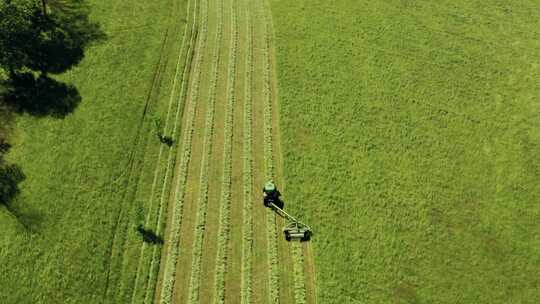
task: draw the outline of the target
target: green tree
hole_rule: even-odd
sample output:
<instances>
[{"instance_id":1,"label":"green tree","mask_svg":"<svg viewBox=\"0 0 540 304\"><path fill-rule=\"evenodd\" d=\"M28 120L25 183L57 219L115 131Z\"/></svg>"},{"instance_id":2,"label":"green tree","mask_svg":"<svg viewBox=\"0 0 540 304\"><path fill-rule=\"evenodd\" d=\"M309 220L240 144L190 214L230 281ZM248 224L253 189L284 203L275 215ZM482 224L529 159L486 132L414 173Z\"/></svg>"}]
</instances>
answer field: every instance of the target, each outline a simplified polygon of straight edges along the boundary
<instances>
[{"instance_id":1,"label":"green tree","mask_svg":"<svg viewBox=\"0 0 540 304\"><path fill-rule=\"evenodd\" d=\"M32 60L31 56L36 43L40 38L40 30L39 24L42 17L38 7L34 1L22 0L0 0L0 66L11 75L22 70L25 67L31 65Z\"/></svg>"},{"instance_id":2,"label":"green tree","mask_svg":"<svg viewBox=\"0 0 540 304\"><path fill-rule=\"evenodd\" d=\"M59 0L51 0L42 2L34 0L0 0L0 67L9 72L9 76L19 72L37 71L43 74L51 73L56 74L64 72L80 62L84 56L84 50L91 42L103 38L103 33L99 30L99 26L89 20L89 6L82 0L65 1ZM52 8L52 12L46 13L46 7Z\"/></svg>"}]
</instances>

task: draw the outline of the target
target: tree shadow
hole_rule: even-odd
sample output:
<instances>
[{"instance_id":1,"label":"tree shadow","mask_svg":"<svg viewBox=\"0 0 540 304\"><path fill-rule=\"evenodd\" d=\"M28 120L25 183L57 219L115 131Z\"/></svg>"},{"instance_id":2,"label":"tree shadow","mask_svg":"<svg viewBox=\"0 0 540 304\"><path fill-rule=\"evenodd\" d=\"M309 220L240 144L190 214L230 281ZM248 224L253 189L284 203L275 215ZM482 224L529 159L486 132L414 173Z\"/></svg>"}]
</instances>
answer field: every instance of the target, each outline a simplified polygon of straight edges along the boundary
<instances>
[{"instance_id":1,"label":"tree shadow","mask_svg":"<svg viewBox=\"0 0 540 304\"><path fill-rule=\"evenodd\" d=\"M84 57L84 52L87 47L106 38L105 34L101 29L98 23L94 22L89 19L89 15L90 9L84 0L69 1L55 7L54 13L40 19L38 25L45 38L36 40L29 55L29 66L32 70L39 71L43 73L60 74L70 69L79 63Z\"/></svg>"},{"instance_id":2,"label":"tree shadow","mask_svg":"<svg viewBox=\"0 0 540 304\"><path fill-rule=\"evenodd\" d=\"M141 225L140 224L137 228L137 232L142 236L143 242L151 244L162 244L164 243L163 239L150 229L146 229Z\"/></svg>"},{"instance_id":3,"label":"tree shadow","mask_svg":"<svg viewBox=\"0 0 540 304\"><path fill-rule=\"evenodd\" d=\"M80 63L85 55L85 50L91 45L103 40L107 37L98 24L89 19L89 7L84 0L75 0L68 2L63 2L54 7L54 12L46 16L40 15L36 12L32 22L38 34L28 41L24 49L24 63L21 69L7 71L8 77L0 85L3 89L0 93L0 102L5 104L16 113L26 113L37 117L50 116L58 118L63 118L75 109L82 99L75 86L63 83L48 76L52 74L62 74Z\"/></svg>"},{"instance_id":4,"label":"tree shadow","mask_svg":"<svg viewBox=\"0 0 540 304\"><path fill-rule=\"evenodd\" d=\"M81 97L78 91L74 86L62 83L54 79L42 74L36 78L33 73L23 73L12 76L5 85L7 89L3 97L4 103L13 111L17 113L26 113L37 117L50 116L58 118L62 118L73 111L81 101Z\"/></svg>"},{"instance_id":5,"label":"tree shadow","mask_svg":"<svg viewBox=\"0 0 540 304\"><path fill-rule=\"evenodd\" d=\"M18 218L14 208L11 203L20 192L19 185L25 178L24 174L19 166L15 164L9 164L5 162L0 153L0 205L5 206L9 213L13 215Z\"/></svg>"},{"instance_id":6,"label":"tree shadow","mask_svg":"<svg viewBox=\"0 0 540 304\"><path fill-rule=\"evenodd\" d=\"M22 212L14 206L6 206L8 211L13 217L21 226L27 232L34 234L38 233L43 229L44 213L32 210Z\"/></svg>"},{"instance_id":7,"label":"tree shadow","mask_svg":"<svg viewBox=\"0 0 540 304\"><path fill-rule=\"evenodd\" d=\"M8 206L11 201L18 195L20 191L18 185L26 178L24 174L18 165L14 164L7 164L2 161L2 164L0 164L0 204Z\"/></svg>"}]
</instances>

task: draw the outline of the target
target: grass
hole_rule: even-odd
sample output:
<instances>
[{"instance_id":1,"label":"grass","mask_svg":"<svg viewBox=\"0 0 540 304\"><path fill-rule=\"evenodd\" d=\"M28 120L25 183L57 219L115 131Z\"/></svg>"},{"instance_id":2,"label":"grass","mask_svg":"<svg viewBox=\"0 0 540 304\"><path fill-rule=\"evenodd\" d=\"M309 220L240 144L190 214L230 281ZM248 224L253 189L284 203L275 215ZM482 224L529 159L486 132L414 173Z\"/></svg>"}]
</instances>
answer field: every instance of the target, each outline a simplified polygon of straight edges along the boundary
<instances>
[{"instance_id":1,"label":"grass","mask_svg":"<svg viewBox=\"0 0 540 304\"><path fill-rule=\"evenodd\" d=\"M237 9L237 0L232 0L231 11L231 37L229 49L229 54L227 84L227 102L224 127L223 170L223 175L221 191L218 242L218 250L216 258L216 268L214 288L214 303L224 303L225 299L225 278L227 266L227 261L228 245L230 237L230 219L231 197L232 171L232 148L235 99L236 99L235 88L237 57L236 50L238 43L238 24L236 11Z\"/></svg>"},{"instance_id":2,"label":"grass","mask_svg":"<svg viewBox=\"0 0 540 304\"><path fill-rule=\"evenodd\" d=\"M538 127L538 58L539 3L532 1L363 1L296 1L272 0L276 39L282 138L289 208L313 227L319 303L537 303L540 299L540 244L538 239L540 207L539 169L540 135Z\"/></svg>"},{"instance_id":3,"label":"grass","mask_svg":"<svg viewBox=\"0 0 540 304\"><path fill-rule=\"evenodd\" d=\"M0 215L0 222L6 231L0 239L2 271L2 303L103 303L108 281L110 294L122 300L131 294L129 277L137 271L129 265L138 261L136 253L142 242L134 233L135 209L145 204L146 200L139 201L138 193L151 184L151 175L136 172L152 172L159 146L151 129L152 117L165 114L173 73L164 62L175 57L178 44L164 45L164 33L171 27L180 26L183 12L183 1L168 1L166 5L142 1L123 2L119 1L90 1L93 19L99 22L107 36L106 40L88 50L86 57L79 66L60 76L61 80L75 85L82 97L82 102L75 111L63 119L18 117L10 138L14 147L10 154L10 161L20 164L27 177L20 196L14 204L30 231L22 231L8 216ZM111 261L111 243L114 237L115 227L122 228L118 231L116 248L112 253L116 262ZM170 17L173 5L178 5L177 15ZM156 20L148 23L149 16ZM146 106L146 118L142 118Z\"/></svg>"},{"instance_id":4,"label":"grass","mask_svg":"<svg viewBox=\"0 0 540 304\"><path fill-rule=\"evenodd\" d=\"M179 244L183 205L185 197L185 188L187 181L188 169L191 156L191 145L193 138L195 114L199 92L201 72L202 53L201 50L205 47L207 38L207 1L203 0L203 4L196 7L195 10L200 9L201 16L199 22L199 37L197 43L197 50L195 54L194 71L191 90L190 89L188 111L186 115L186 119L184 140L182 147L179 176L175 188L173 212L170 230L171 236L167 250L167 255L166 262L164 266L164 275L160 297L160 303L172 303L173 297L173 291L176 273L176 265L180 251Z\"/></svg>"},{"instance_id":5,"label":"grass","mask_svg":"<svg viewBox=\"0 0 540 304\"><path fill-rule=\"evenodd\" d=\"M292 245L292 251L294 262L294 282L295 286L294 290L295 294L295 304L306 304L306 290L305 286L304 265L304 259L302 250L301 243L295 241Z\"/></svg>"},{"instance_id":6,"label":"grass","mask_svg":"<svg viewBox=\"0 0 540 304\"><path fill-rule=\"evenodd\" d=\"M249 11L250 3L246 3L246 44L247 48L246 53L246 68L244 90L244 116L243 135L244 139L243 146L244 151L243 168L243 183L244 187L243 206L242 253L241 280L241 303L247 304L252 303L253 285L253 269L252 265L253 261L253 217L252 213L253 203L252 195L253 181L253 140L252 135L253 117L252 113L253 105L253 31L250 13Z\"/></svg>"},{"instance_id":7,"label":"grass","mask_svg":"<svg viewBox=\"0 0 540 304\"><path fill-rule=\"evenodd\" d=\"M263 65L263 90L262 88L264 106L263 110L264 126L264 148L265 170L265 180L274 180L275 167L273 153L273 139L272 116L272 100L270 90L271 79L270 78L270 40L268 26L267 15L264 8L264 2L259 2L259 18L264 19L264 42L262 55ZM276 217L272 210L268 208L267 225L268 255L269 270L269 303L279 303L279 296L280 292L278 262L277 228Z\"/></svg>"},{"instance_id":8,"label":"grass","mask_svg":"<svg viewBox=\"0 0 540 304\"><path fill-rule=\"evenodd\" d=\"M218 77L218 72L220 61L220 47L222 39L223 29L222 3L220 0L218 8L218 15L217 28L215 39L215 46L213 52L211 72L212 76L209 87L208 100L204 131L204 142L200 179L200 189L197 213L197 219L194 244L189 291L189 299L190 303L195 303L199 302L200 285L201 285L202 260L208 208L209 196L209 181L212 144L212 139L214 134L215 122L215 114L216 92Z\"/></svg>"},{"instance_id":9,"label":"grass","mask_svg":"<svg viewBox=\"0 0 540 304\"><path fill-rule=\"evenodd\" d=\"M189 17L185 22L191 26L185 26L180 49L177 56L168 107L165 118L165 124L162 132L174 139L178 139L180 115L183 111L189 72L193 56L191 55L194 44L196 25L195 11L191 1L187 5L187 13ZM144 219L145 227L154 229L157 235L163 235L164 225L164 215L171 188L172 174L175 164L177 151L176 146L167 149L167 145L161 145L157 158L156 168L153 173L153 179L147 206L146 218ZM147 250L149 245L142 243L140 250L131 303L150 303L154 300L155 289L161 256L161 246L156 246ZM175 40L177 36L174 31L168 35ZM146 191L141 195L147 195Z\"/></svg>"}]
</instances>

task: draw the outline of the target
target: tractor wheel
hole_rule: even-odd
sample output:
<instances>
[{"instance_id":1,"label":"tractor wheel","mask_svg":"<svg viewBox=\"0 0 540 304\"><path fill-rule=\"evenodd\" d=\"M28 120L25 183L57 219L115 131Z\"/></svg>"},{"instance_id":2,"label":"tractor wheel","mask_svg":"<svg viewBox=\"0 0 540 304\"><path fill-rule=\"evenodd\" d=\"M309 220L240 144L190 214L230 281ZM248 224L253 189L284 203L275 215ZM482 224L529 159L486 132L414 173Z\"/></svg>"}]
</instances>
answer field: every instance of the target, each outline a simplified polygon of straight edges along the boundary
<instances>
[{"instance_id":1,"label":"tractor wheel","mask_svg":"<svg viewBox=\"0 0 540 304\"><path fill-rule=\"evenodd\" d=\"M284 233L286 241L291 241L290 233L287 231L284 232Z\"/></svg>"}]
</instances>

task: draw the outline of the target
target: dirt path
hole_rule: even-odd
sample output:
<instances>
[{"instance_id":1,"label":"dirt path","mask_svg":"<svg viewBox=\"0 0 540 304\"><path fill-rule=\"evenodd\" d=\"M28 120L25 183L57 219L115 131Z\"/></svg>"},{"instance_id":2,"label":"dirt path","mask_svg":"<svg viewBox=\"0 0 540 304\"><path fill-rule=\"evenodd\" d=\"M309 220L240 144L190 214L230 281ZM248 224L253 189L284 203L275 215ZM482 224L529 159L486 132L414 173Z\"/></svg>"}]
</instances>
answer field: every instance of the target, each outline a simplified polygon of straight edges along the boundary
<instances>
[{"instance_id":1,"label":"dirt path","mask_svg":"<svg viewBox=\"0 0 540 304\"><path fill-rule=\"evenodd\" d=\"M267 1L233 0L190 0L197 11L196 38L183 115L178 138L179 146L168 210L166 234L155 298L156 303L315 303L315 293L313 260L308 245L290 244L283 239L281 229L285 222L270 210L263 207L261 201L261 187L265 180L273 179L282 185L281 148L279 144L279 123L271 15Z\"/></svg>"}]
</instances>

